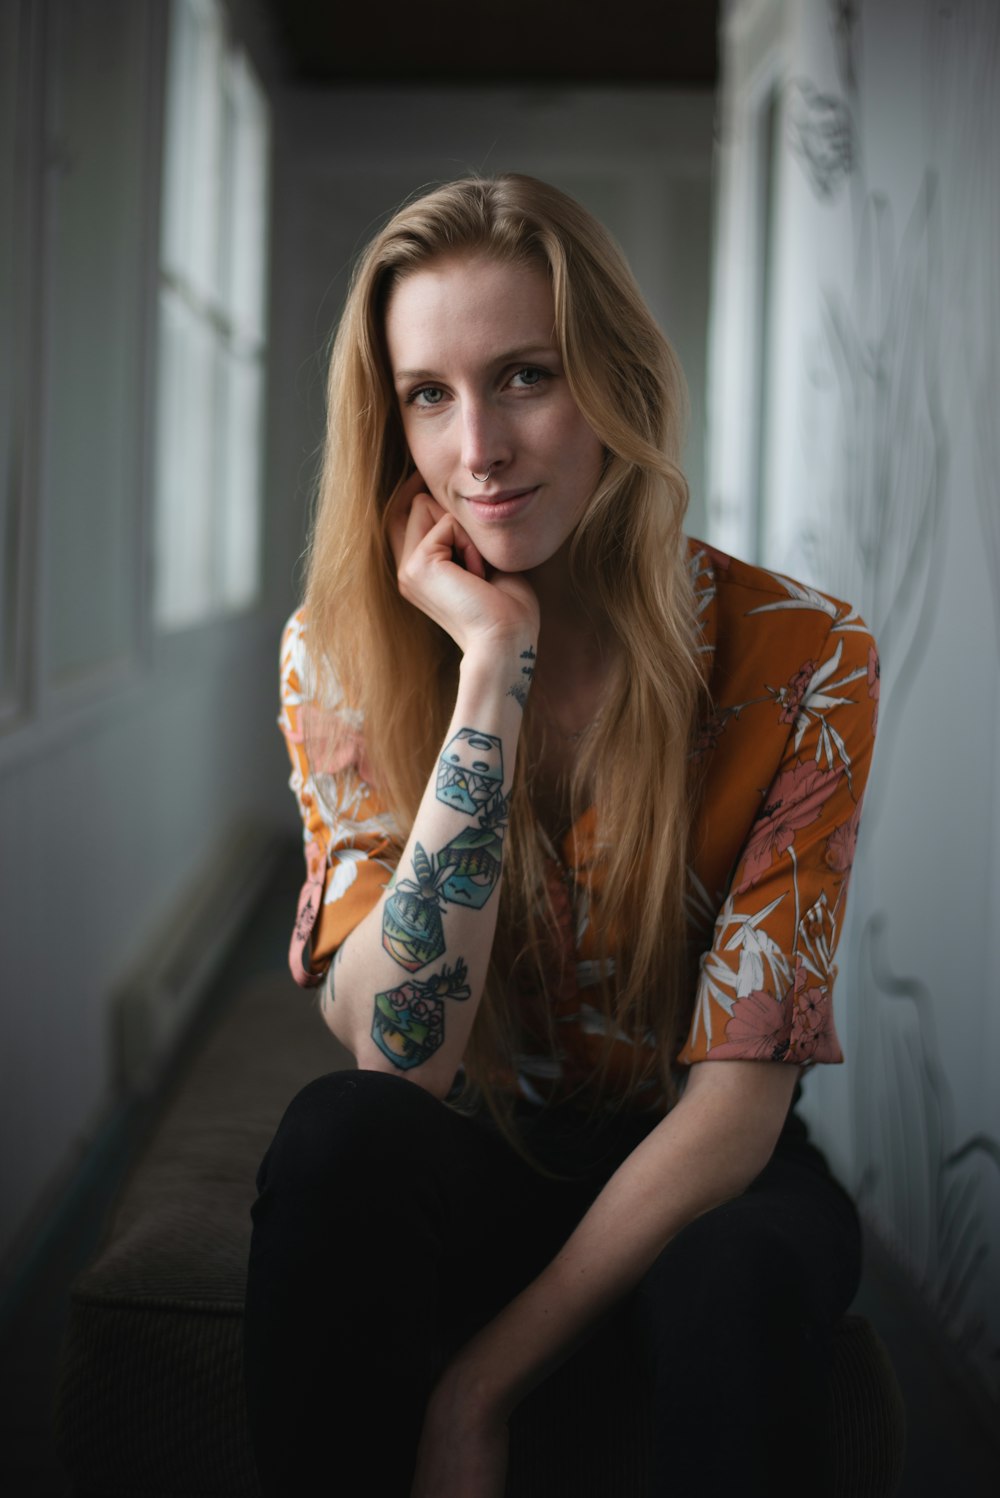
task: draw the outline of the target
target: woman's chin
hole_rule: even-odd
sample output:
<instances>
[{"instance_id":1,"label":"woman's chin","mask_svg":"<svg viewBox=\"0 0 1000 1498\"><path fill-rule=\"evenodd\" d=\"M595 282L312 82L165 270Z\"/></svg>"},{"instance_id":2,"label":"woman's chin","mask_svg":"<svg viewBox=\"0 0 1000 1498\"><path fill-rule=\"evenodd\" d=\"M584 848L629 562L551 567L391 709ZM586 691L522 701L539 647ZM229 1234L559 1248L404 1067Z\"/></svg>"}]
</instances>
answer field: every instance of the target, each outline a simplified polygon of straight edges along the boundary
<instances>
[{"instance_id":1,"label":"woman's chin","mask_svg":"<svg viewBox=\"0 0 1000 1498\"><path fill-rule=\"evenodd\" d=\"M506 573L531 573L553 561L556 553L549 549L512 538L508 543L500 538L489 537L482 546L476 538L477 549L491 571Z\"/></svg>"},{"instance_id":2,"label":"woman's chin","mask_svg":"<svg viewBox=\"0 0 1000 1498\"><path fill-rule=\"evenodd\" d=\"M487 565L487 577L495 574L516 575L529 574L537 569L539 562L533 558L523 559L516 554L497 554L491 557L483 557Z\"/></svg>"}]
</instances>

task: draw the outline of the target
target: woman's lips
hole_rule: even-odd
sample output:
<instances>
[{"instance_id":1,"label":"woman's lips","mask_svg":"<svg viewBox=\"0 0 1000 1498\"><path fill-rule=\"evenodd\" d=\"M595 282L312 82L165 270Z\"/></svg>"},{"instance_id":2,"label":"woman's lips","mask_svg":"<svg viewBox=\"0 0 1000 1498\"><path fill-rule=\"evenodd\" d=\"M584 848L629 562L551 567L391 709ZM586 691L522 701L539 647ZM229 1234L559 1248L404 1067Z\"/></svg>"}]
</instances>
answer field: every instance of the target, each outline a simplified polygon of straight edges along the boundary
<instances>
[{"instance_id":1,"label":"woman's lips","mask_svg":"<svg viewBox=\"0 0 1000 1498\"><path fill-rule=\"evenodd\" d=\"M530 488L511 489L499 491L492 495L466 496L466 501L476 518L488 522L498 522L516 515L527 505L537 492L538 485Z\"/></svg>"}]
</instances>

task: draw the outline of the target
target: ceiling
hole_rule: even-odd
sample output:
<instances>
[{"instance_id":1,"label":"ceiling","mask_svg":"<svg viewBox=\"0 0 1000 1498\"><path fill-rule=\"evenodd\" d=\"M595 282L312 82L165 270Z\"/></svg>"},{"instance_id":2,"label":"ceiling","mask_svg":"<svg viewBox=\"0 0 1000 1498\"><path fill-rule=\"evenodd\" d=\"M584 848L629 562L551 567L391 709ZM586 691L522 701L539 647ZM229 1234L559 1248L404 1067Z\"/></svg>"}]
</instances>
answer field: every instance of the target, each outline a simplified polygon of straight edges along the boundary
<instances>
[{"instance_id":1,"label":"ceiling","mask_svg":"<svg viewBox=\"0 0 1000 1498\"><path fill-rule=\"evenodd\" d=\"M309 84L407 82L462 84L532 81L657 84L685 88L712 88L716 83L718 0L535 0L520 5L513 0L388 0L344 4L334 0L267 0L274 34L284 52L285 70L293 80Z\"/></svg>"}]
</instances>

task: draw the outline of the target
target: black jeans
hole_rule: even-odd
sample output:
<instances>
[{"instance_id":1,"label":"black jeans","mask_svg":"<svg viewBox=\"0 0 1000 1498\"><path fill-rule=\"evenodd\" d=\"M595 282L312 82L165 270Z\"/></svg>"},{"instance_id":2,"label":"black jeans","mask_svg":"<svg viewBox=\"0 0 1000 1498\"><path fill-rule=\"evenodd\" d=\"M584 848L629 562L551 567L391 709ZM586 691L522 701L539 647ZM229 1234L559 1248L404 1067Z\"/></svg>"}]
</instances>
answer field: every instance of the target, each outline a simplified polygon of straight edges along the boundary
<instances>
[{"instance_id":1,"label":"black jeans","mask_svg":"<svg viewBox=\"0 0 1000 1498\"><path fill-rule=\"evenodd\" d=\"M260 1167L246 1301L245 1366L251 1436L266 1495L355 1494L407 1498L425 1401L448 1358L548 1263L611 1174L657 1120L631 1116L592 1121L566 1108L524 1112L519 1123L527 1146L559 1179L533 1170L486 1119L462 1117L402 1076L346 1071L317 1079L294 1098ZM827 1388L832 1327L853 1298L860 1270L860 1238L855 1210L792 1113L769 1165L742 1196L698 1218L673 1239L620 1309L650 1376L654 1413L654 1496L823 1494Z\"/></svg>"}]
</instances>

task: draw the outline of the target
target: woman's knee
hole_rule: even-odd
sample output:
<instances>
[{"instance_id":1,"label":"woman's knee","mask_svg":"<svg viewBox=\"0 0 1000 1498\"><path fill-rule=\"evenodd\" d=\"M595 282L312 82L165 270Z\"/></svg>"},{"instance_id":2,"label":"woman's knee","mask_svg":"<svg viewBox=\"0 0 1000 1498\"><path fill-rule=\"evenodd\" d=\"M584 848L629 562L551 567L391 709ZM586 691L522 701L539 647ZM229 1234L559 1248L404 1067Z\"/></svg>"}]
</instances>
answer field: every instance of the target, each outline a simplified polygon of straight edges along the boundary
<instances>
[{"instance_id":1,"label":"woman's knee","mask_svg":"<svg viewBox=\"0 0 1000 1498\"><path fill-rule=\"evenodd\" d=\"M688 1306L694 1314L704 1315L707 1306L738 1293L742 1298L753 1288L766 1297L779 1290L783 1273L788 1271L780 1235L770 1225L749 1214L718 1209L694 1220L679 1232L658 1257L642 1283L649 1293L672 1301L680 1312Z\"/></svg>"},{"instance_id":2,"label":"woman's knee","mask_svg":"<svg viewBox=\"0 0 1000 1498\"><path fill-rule=\"evenodd\" d=\"M834 1321L852 1299L860 1268L860 1235L854 1206L833 1179L777 1167L744 1193L690 1222L668 1245L651 1268L647 1288L651 1296L674 1308L679 1317L706 1318L802 1317L818 1323Z\"/></svg>"},{"instance_id":3,"label":"woman's knee","mask_svg":"<svg viewBox=\"0 0 1000 1498\"><path fill-rule=\"evenodd\" d=\"M705 1357L714 1362L725 1348L734 1356L740 1347L762 1350L766 1342L777 1346L799 1335L802 1328L825 1318L814 1303L809 1268L780 1229L757 1212L741 1210L736 1201L689 1224L662 1252L640 1283L635 1300L636 1323L643 1341L654 1355L663 1350L670 1359L689 1364Z\"/></svg>"},{"instance_id":4,"label":"woman's knee","mask_svg":"<svg viewBox=\"0 0 1000 1498\"><path fill-rule=\"evenodd\" d=\"M292 1185L298 1194L327 1193L334 1182L339 1200L355 1180L370 1189L372 1181L393 1176L402 1160L412 1158L414 1140L440 1126L439 1115L444 1106L428 1092L402 1077L370 1071L343 1071L319 1077L302 1089L288 1106L260 1168L258 1190Z\"/></svg>"},{"instance_id":5,"label":"woman's knee","mask_svg":"<svg viewBox=\"0 0 1000 1498\"><path fill-rule=\"evenodd\" d=\"M834 1323L846 1305L840 1290L842 1244L835 1233L824 1243L821 1221L810 1222L810 1204L799 1200L790 1216L780 1202L748 1193L691 1222L670 1242L643 1279L632 1302L632 1325L640 1345L662 1377L672 1378L671 1367L714 1377L722 1370L741 1368L747 1377L759 1378L762 1386L792 1367L810 1388L823 1382Z\"/></svg>"}]
</instances>

